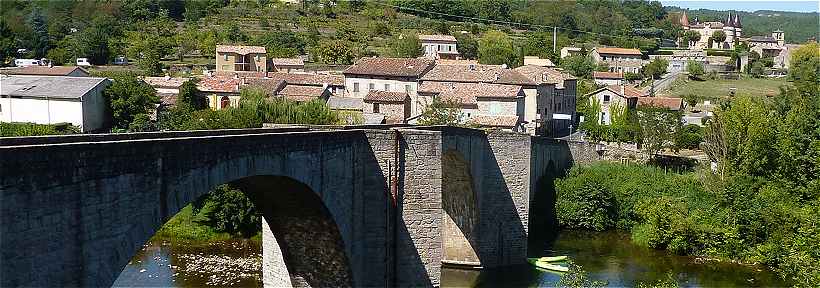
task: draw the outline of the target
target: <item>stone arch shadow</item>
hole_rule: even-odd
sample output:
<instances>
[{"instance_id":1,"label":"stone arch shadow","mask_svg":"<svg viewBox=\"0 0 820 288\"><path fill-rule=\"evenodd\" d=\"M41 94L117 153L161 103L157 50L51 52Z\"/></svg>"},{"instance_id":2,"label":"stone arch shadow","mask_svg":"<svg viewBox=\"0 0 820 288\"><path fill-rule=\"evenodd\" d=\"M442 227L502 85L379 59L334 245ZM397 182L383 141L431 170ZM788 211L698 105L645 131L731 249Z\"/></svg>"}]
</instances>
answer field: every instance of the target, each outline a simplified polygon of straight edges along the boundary
<instances>
[{"instance_id":1,"label":"stone arch shadow","mask_svg":"<svg viewBox=\"0 0 820 288\"><path fill-rule=\"evenodd\" d=\"M558 236L559 227L555 211L556 193L555 180L564 177L569 170L577 162L570 146L566 141L544 138L533 138L532 178L534 183L530 200L530 213L528 246L527 257L540 257L546 255L552 255L551 247Z\"/></svg>"},{"instance_id":2,"label":"stone arch shadow","mask_svg":"<svg viewBox=\"0 0 820 288\"><path fill-rule=\"evenodd\" d=\"M442 262L447 265L490 268L524 263L526 255L527 233L527 213L529 193L527 170L530 164L528 147L510 147L510 143L529 143L520 140L530 136L511 133L489 133L479 130L450 127L438 127L442 132L442 235L447 235L443 239Z\"/></svg>"}]
</instances>

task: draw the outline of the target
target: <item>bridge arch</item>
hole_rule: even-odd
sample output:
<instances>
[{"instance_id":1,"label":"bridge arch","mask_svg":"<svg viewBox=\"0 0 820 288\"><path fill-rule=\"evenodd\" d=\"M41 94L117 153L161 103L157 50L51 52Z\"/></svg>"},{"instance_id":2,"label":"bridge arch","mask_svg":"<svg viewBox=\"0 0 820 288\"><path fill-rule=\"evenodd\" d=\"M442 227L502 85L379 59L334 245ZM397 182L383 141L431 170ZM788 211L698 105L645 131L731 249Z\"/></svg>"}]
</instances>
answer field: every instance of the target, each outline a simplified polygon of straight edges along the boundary
<instances>
[{"instance_id":1,"label":"bridge arch","mask_svg":"<svg viewBox=\"0 0 820 288\"><path fill-rule=\"evenodd\" d=\"M471 167L471 163L458 151L454 149L447 149L442 155L442 227L442 243L443 249L442 261L449 264L473 266L480 266L481 264L477 250L478 245L477 232L479 217L479 209Z\"/></svg>"}]
</instances>

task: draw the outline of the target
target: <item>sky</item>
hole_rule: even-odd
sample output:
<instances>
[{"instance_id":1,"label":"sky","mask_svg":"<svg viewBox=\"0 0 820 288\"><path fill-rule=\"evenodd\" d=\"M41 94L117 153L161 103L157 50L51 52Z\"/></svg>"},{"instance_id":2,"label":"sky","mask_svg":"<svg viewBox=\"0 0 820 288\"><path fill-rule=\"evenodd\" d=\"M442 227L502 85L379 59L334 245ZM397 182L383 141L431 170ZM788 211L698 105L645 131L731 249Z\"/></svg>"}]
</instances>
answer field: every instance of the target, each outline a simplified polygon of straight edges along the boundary
<instances>
[{"instance_id":1,"label":"sky","mask_svg":"<svg viewBox=\"0 0 820 288\"><path fill-rule=\"evenodd\" d=\"M659 0L665 6L675 6L683 8L696 9L729 10L752 12L758 10L790 11L795 12L820 12L819 1L804 1L782 0L756 1L743 0L739 1L726 1L690 0L686 1L672 0Z\"/></svg>"}]
</instances>

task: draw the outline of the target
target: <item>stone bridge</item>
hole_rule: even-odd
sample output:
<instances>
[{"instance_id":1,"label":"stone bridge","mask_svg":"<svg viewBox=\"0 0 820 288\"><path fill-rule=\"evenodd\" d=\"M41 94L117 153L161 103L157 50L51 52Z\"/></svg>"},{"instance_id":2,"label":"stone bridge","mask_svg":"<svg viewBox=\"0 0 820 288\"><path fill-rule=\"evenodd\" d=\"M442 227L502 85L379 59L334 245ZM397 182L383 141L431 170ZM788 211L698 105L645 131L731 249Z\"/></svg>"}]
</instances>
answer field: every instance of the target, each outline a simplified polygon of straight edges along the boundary
<instances>
[{"instance_id":1,"label":"stone bridge","mask_svg":"<svg viewBox=\"0 0 820 288\"><path fill-rule=\"evenodd\" d=\"M361 126L329 128L283 128L10 138L0 138L0 286L110 286L137 251L163 224L185 206L220 184L229 183L249 194L263 215L263 282L268 286L439 286L442 264L492 267L523 263L527 254L538 254L538 243L528 242L529 228L548 222L553 178L572 166L574 153L565 142L512 133L444 127L406 127Z\"/></svg>"}]
</instances>

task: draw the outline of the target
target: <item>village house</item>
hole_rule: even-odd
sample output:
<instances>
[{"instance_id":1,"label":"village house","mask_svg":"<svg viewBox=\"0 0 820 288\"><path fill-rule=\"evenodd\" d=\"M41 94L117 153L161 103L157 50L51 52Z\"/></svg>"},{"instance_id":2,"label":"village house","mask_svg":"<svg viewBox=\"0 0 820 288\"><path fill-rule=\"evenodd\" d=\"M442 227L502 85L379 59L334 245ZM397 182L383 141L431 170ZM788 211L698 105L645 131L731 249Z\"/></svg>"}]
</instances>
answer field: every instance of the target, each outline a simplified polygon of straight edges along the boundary
<instances>
[{"instance_id":1,"label":"village house","mask_svg":"<svg viewBox=\"0 0 820 288\"><path fill-rule=\"evenodd\" d=\"M82 77L89 77L90 75L88 71L81 67L75 66L28 66L24 67L0 68L0 74L9 75L24 75L47 76L59 76Z\"/></svg>"},{"instance_id":2,"label":"village house","mask_svg":"<svg viewBox=\"0 0 820 288\"><path fill-rule=\"evenodd\" d=\"M481 126L520 132L525 132L524 121L525 95L522 86L516 85L481 83L448 83L452 88L442 92L438 96L441 100L459 105L465 117L465 122Z\"/></svg>"},{"instance_id":3,"label":"village house","mask_svg":"<svg viewBox=\"0 0 820 288\"><path fill-rule=\"evenodd\" d=\"M200 80L197 84L197 88L200 94L208 99L210 109L219 110L231 107L238 107L240 98L239 93L244 80L237 75L232 76L220 75L209 75Z\"/></svg>"},{"instance_id":4,"label":"village house","mask_svg":"<svg viewBox=\"0 0 820 288\"><path fill-rule=\"evenodd\" d=\"M362 58L343 72L345 79L345 96L348 97L364 99L370 91L405 92L410 98L411 104L410 117L419 115L429 102L420 100L418 96L418 82L421 76L433 67L433 60L421 58L374 58Z\"/></svg>"},{"instance_id":5,"label":"village house","mask_svg":"<svg viewBox=\"0 0 820 288\"><path fill-rule=\"evenodd\" d=\"M705 52L701 50L672 50L670 55L649 55L650 61L656 59L662 59L668 62L667 71L669 73L686 71L689 61L694 61L703 64L706 69L709 63L717 63L724 64L728 59L728 57L722 56L707 56Z\"/></svg>"},{"instance_id":6,"label":"village house","mask_svg":"<svg viewBox=\"0 0 820 288\"><path fill-rule=\"evenodd\" d=\"M609 72L593 71L593 79L595 84L602 85L620 85L624 82L624 77L622 72Z\"/></svg>"},{"instance_id":7,"label":"village house","mask_svg":"<svg viewBox=\"0 0 820 288\"><path fill-rule=\"evenodd\" d=\"M621 113L628 109L636 109L638 98L647 94L631 86L619 85L609 85L592 92L586 95L591 106L600 107L599 115L597 115L598 124L605 125L611 125L613 113ZM588 118L594 115L587 115Z\"/></svg>"},{"instance_id":8,"label":"village house","mask_svg":"<svg viewBox=\"0 0 820 288\"><path fill-rule=\"evenodd\" d=\"M536 122L535 134L540 135L549 135L555 137L565 136L571 133L571 128L576 119L576 96L577 78L569 74L559 70L551 68L529 65L514 68L513 70L527 77L537 85L537 100L526 103L528 119L535 116L535 120L526 120L529 122Z\"/></svg>"},{"instance_id":9,"label":"village house","mask_svg":"<svg viewBox=\"0 0 820 288\"><path fill-rule=\"evenodd\" d=\"M384 115L385 122L389 124L402 123L406 123L407 119L411 117L411 100L407 92L395 92L374 90L367 93L363 100L364 106L362 111L366 114L377 114Z\"/></svg>"},{"instance_id":10,"label":"village house","mask_svg":"<svg viewBox=\"0 0 820 288\"><path fill-rule=\"evenodd\" d=\"M308 73L292 73L268 72L264 78L283 80L289 85L313 86L320 87L326 86L333 95L338 96L345 96L345 80L344 76L338 75L332 75Z\"/></svg>"},{"instance_id":11,"label":"village house","mask_svg":"<svg viewBox=\"0 0 820 288\"><path fill-rule=\"evenodd\" d=\"M608 72L635 73L639 73L643 64L641 52L637 49L625 48L597 47L592 50L590 54L596 62L596 63L605 65L609 67Z\"/></svg>"},{"instance_id":12,"label":"village house","mask_svg":"<svg viewBox=\"0 0 820 288\"><path fill-rule=\"evenodd\" d=\"M216 71L220 72L225 71L227 72L242 71L267 72L268 70L266 51L265 47L259 46L247 46L225 45L217 45L216 50Z\"/></svg>"},{"instance_id":13,"label":"village house","mask_svg":"<svg viewBox=\"0 0 820 288\"><path fill-rule=\"evenodd\" d=\"M599 107L597 118L598 124L603 125L612 125L615 113L623 113L628 110L644 107L655 107L667 109L671 111L681 111L684 107L684 101L680 98L658 97L649 97L647 93L630 86L622 85L609 85L587 94L591 106Z\"/></svg>"},{"instance_id":14,"label":"village house","mask_svg":"<svg viewBox=\"0 0 820 288\"><path fill-rule=\"evenodd\" d=\"M457 49L457 41L455 37L450 35L418 35L420 41L424 52L425 57L432 59L459 59L459 53Z\"/></svg>"},{"instance_id":15,"label":"village house","mask_svg":"<svg viewBox=\"0 0 820 288\"><path fill-rule=\"evenodd\" d=\"M164 76L166 77L143 77L142 80L154 88L161 101L157 108L164 107L168 107L176 105L177 98L179 93L179 90L183 83L189 80L189 78Z\"/></svg>"},{"instance_id":16,"label":"village house","mask_svg":"<svg viewBox=\"0 0 820 288\"><path fill-rule=\"evenodd\" d=\"M288 73L297 72L304 72L304 61L300 58L272 58L271 61L273 71L280 72Z\"/></svg>"},{"instance_id":17,"label":"village house","mask_svg":"<svg viewBox=\"0 0 820 288\"><path fill-rule=\"evenodd\" d=\"M555 66L551 60L547 58L542 59L537 56L524 56L524 59L523 64L526 65L531 65L545 67L555 67Z\"/></svg>"},{"instance_id":18,"label":"village house","mask_svg":"<svg viewBox=\"0 0 820 288\"><path fill-rule=\"evenodd\" d=\"M28 122L42 124L70 123L80 128L82 132L93 132L105 128L107 104L101 93L111 83L107 78L88 77L0 75L0 122Z\"/></svg>"}]
</instances>

